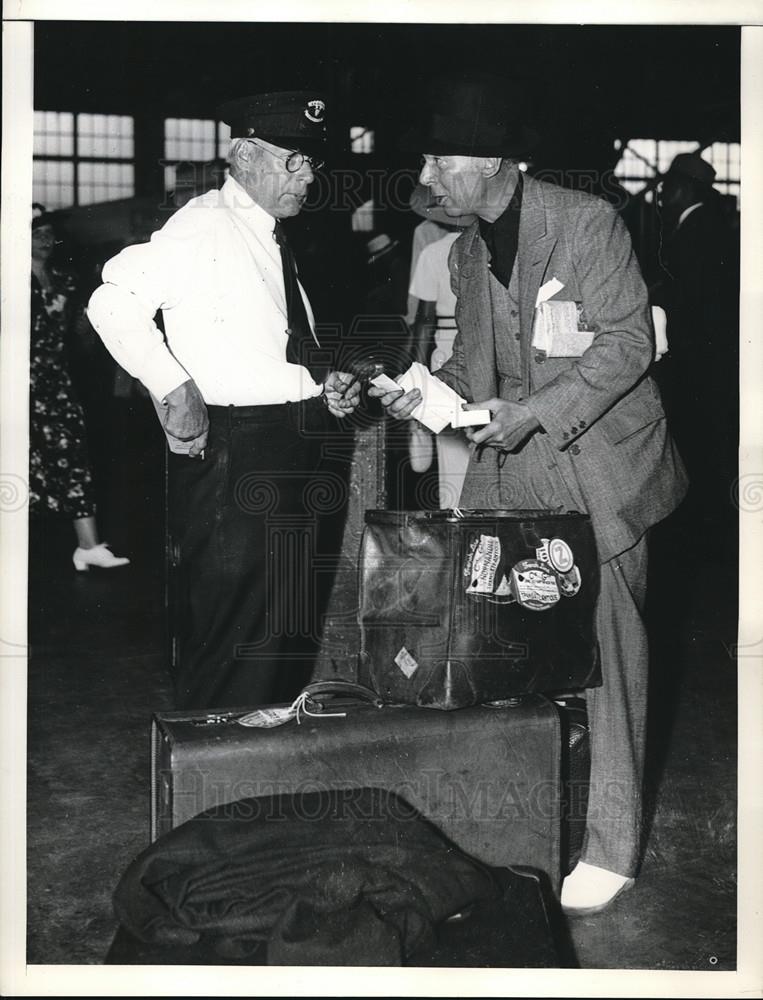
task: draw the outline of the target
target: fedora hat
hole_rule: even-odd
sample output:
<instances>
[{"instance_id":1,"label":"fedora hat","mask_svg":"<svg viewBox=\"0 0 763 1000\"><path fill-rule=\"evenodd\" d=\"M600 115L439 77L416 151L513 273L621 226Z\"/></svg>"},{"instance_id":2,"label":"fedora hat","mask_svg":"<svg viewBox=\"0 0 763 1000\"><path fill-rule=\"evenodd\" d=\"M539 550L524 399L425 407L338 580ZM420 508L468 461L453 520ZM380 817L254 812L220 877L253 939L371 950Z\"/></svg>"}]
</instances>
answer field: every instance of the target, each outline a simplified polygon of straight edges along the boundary
<instances>
[{"instance_id":1,"label":"fedora hat","mask_svg":"<svg viewBox=\"0 0 763 1000\"><path fill-rule=\"evenodd\" d=\"M668 173L681 174L709 187L713 185L716 176L716 172L712 165L703 159L696 153L681 153L676 155L670 165Z\"/></svg>"},{"instance_id":2,"label":"fedora hat","mask_svg":"<svg viewBox=\"0 0 763 1000\"><path fill-rule=\"evenodd\" d=\"M382 256L398 246L398 241L392 239L387 233L382 233L368 240L366 247L368 258L368 263L372 264Z\"/></svg>"},{"instance_id":3,"label":"fedora hat","mask_svg":"<svg viewBox=\"0 0 763 1000\"><path fill-rule=\"evenodd\" d=\"M400 144L403 150L440 155L495 156L526 156L537 144L539 136L525 121L527 110L526 87L522 81L505 79L487 73L472 77L442 77L433 81L421 108L417 124L403 135Z\"/></svg>"}]
</instances>

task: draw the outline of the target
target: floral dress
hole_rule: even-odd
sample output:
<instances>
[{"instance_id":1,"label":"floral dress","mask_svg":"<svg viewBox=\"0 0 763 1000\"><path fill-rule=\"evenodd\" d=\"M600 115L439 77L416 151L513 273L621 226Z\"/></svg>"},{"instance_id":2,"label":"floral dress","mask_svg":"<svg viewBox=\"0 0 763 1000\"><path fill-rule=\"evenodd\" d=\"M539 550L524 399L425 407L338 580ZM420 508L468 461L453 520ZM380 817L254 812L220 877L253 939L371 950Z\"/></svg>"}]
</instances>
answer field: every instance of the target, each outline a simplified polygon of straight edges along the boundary
<instances>
[{"instance_id":1,"label":"floral dress","mask_svg":"<svg viewBox=\"0 0 763 1000\"><path fill-rule=\"evenodd\" d=\"M75 283L71 274L53 269L51 287L45 290L32 275L30 369L30 514L35 515L50 513L76 518L95 514L92 476L86 446L84 415L74 391L67 363L67 335L71 320Z\"/></svg>"}]
</instances>

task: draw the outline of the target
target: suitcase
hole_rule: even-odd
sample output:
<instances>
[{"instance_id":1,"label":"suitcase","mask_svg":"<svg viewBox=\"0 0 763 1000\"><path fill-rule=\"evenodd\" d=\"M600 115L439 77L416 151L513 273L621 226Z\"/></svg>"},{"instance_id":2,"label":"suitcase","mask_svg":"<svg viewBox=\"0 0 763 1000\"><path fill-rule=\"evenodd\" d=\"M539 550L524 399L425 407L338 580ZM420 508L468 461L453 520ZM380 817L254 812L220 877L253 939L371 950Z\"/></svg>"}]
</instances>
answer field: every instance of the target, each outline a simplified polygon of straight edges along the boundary
<instances>
[{"instance_id":1,"label":"suitcase","mask_svg":"<svg viewBox=\"0 0 763 1000\"><path fill-rule=\"evenodd\" d=\"M594 622L599 583L598 557L590 520L587 515L523 511L368 511L366 515L359 559L361 645L357 680L378 692L385 701L447 710L529 693L555 694L600 685L601 677Z\"/></svg>"},{"instance_id":2,"label":"suitcase","mask_svg":"<svg viewBox=\"0 0 763 1000\"><path fill-rule=\"evenodd\" d=\"M481 705L454 712L427 712L412 706L359 703L352 699L332 698L322 712L272 728L251 728L239 724L245 709L199 714L176 712L155 714L152 725L151 822L152 840L207 808L246 797L329 788L380 787L397 793L436 825L459 849L492 866L518 865L545 873L555 890L560 880L561 754L561 724L557 706L542 696L533 694L518 704Z\"/></svg>"}]
</instances>

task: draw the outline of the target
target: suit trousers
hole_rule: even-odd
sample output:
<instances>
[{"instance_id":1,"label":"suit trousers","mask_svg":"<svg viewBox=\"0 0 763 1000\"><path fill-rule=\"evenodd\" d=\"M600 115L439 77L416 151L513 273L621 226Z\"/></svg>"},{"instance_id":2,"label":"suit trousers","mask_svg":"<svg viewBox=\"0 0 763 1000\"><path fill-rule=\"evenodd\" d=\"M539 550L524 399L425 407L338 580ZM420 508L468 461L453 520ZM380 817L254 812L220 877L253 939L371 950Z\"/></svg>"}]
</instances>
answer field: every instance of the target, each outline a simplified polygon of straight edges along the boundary
<instances>
[{"instance_id":1,"label":"suit trousers","mask_svg":"<svg viewBox=\"0 0 763 1000\"><path fill-rule=\"evenodd\" d=\"M177 708L236 707L292 700L310 678L318 645L317 588L313 570L319 520L315 490L321 488L319 472L327 432L334 420L318 397L297 403L243 407L209 407L210 427L204 459L169 454L168 508L171 545L171 616L176 647L173 670Z\"/></svg>"},{"instance_id":2,"label":"suit trousers","mask_svg":"<svg viewBox=\"0 0 763 1000\"><path fill-rule=\"evenodd\" d=\"M581 860L628 876L635 873L641 848L642 786L647 714L648 646L644 615L648 558L646 533L634 546L600 565L600 591L596 614L596 626L601 660L602 686L585 692L591 735L591 767L586 829ZM480 495L467 475L466 487L461 498L461 506L492 506L510 509L546 509L558 512L587 509L579 484L573 456L556 450L544 435L535 435L520 452L510 455L501 469L492 450L483 454L480 465L496 468L495 488L481 486ZM485 498L475 504L475 494ZM490 481L483 471L483 483Z\"/></svg>"},{"instance_id":3,"label":"suit trousers","mask_svg":"<svg viewBox=\"0 0 763 1000\"><path fill-rule=\"evenodd\" d=\"M591 736L591 766L586 828L581 857L582 861L628 876L636 875L641 846L642 790L647 712L648 652L647 634L643 619L647 574L647 539L644 535L636 545L601 566L601 583L596 620L602 667L603 682L601 687L588 689L586 697Z\"/></svg>"}]
</instances>

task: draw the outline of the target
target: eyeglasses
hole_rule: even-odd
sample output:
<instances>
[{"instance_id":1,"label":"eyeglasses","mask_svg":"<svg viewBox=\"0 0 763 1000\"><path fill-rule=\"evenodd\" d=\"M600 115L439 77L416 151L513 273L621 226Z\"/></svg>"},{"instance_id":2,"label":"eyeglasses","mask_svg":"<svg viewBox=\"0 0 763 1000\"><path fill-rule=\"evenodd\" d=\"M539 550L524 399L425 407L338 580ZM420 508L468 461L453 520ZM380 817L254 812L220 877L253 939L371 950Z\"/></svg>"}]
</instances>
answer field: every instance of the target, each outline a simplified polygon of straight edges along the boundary
<instances>
[{"instance_id":1,"label":"eyeglasses","mask_svg":"<svg viewBox=\"0 0 763 1000\"><path fill-rule=\"evenodd\" d=\"M321 169L324 165L325 161L308 155L300 151L292 151L284 155L275 151L271 145L255 138L248 138L247 141L251 142L269 152L276 157L285 161L286 168L288 172L295 173L301 169L305 162L309 164L312 170L317 171Z\"/></svg>"}]
</instances>

